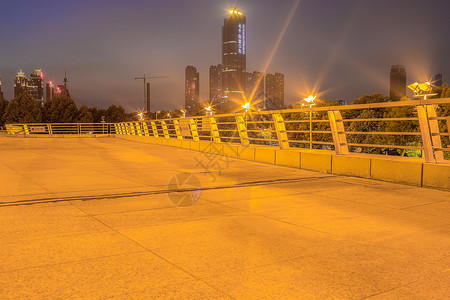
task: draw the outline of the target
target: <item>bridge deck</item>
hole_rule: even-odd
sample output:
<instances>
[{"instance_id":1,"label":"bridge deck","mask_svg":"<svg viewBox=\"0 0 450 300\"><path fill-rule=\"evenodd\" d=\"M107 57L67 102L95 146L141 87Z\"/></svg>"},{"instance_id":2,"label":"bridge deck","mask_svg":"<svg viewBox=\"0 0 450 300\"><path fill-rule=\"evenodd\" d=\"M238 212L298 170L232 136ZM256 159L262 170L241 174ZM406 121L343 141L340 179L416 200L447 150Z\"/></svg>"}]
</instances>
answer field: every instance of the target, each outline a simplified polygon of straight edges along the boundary
<instances>
[{"instance_id":1,"label":"bridge deck","mask_svg":"<svg viewBox=\"0 0 450 300\"><path fill-rule=\"evenodd\" d=\"M109 138L24 139L2 137L0 145L0 298L54 298L85 297L147 298L151 297L174 298L234 297L239 298L276 298L301 295L305 298L378 298L445 297L450 291L450 193L441 191L326 174L230 159L166 146L145 144ZM201 195L196 189L201 186Z\"/></svg>"}]
</instances>

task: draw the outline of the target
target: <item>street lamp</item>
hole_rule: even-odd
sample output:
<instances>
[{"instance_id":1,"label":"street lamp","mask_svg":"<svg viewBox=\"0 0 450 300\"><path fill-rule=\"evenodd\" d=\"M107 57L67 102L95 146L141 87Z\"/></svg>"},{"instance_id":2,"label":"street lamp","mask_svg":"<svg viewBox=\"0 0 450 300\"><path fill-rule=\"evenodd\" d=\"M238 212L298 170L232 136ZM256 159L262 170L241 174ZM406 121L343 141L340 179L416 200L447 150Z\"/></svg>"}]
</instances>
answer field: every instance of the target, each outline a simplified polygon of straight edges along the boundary
<instances>
[{"instance_id":1,"label":"street lamp","mask_svg":"<svg viewBox=\"0 0 450 300\"><path fill-rule=\"evenodd\" d=\"M309 133L310 149L312 149L312 111L310 110L309 113ZM315 96L311 95L303 99L305 101L308 103L311 110L311 108L314 104L315 106L314 100L315 100L317 96Z\"/></svg>"},{"instance_id":2,"label":"street lamp","mask_svg":"<svg viewBox=\"0 0 450 300\"><path fill-rule=\"evenodd\" d=\"M185 118L186 116L186 110L184 109L180 109L180 110L182 114L182 118Z\"/></svg>"},{"instance_id":3,"label":"street lamp","mask_svg":"<svg viewBox=\"0 0 450 300\"><path fill-rule=\"evenodd\" d=\"M245 123L247 123L247 117L248 111L249 111L251 107L251 103L250 102L246 102L246 103L241 106L241 107L245 109Z\"/></svg>"},{"instance_id":4,"label":"street lamp","mask_svg":"<svg viewBox=\"0 0 450 300\"><path fill-rule=\"evenodd\" d=\"M143 121L143 112L138 112L138 114L137 114L139 117L139 121Z\"/></svg>"},{"instance_id":5,"label":"street lamp","mask_svg":"<svg viewBox=\"0 0 450 300\"><path fill-rule=\"evenodd\" d=\"M157 111L156 114L156 119L158 119L158 113L162 112L161 111Z\"/></svg>"},{"instance_id":6,"label":"street lamp","mask_svg":"<svg viewBox=\"0 0 450 300\"><path fill-rule=\"evenodd\" d=\"M206 116L211 115L212 115L212 108L210 104L209 106L205 107L206 115Z\"/></svg>"}]
</instances>

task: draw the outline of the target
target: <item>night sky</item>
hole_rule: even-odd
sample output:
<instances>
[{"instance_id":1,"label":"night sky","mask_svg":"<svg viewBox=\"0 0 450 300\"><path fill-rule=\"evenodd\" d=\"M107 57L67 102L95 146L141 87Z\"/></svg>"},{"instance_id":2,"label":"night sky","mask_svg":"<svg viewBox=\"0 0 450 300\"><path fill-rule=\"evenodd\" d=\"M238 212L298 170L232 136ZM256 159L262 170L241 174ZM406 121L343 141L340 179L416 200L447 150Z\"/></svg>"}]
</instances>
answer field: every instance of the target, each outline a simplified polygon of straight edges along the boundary
<instances>
[{"instance_id":1,"label":"night sky","mask_svg":"<svg viewBox=\"0 0 450 300\"><path fill-rule=\"evenodd\" d=\"M281 72L285 74L285 103L293 104L316 86L324 99L350 101L366 93L379 92L389 94L389 72L392 64L405 64L407 72L407 82L424 81L439 72L443 73L444 83L450 80L450 0L405 1L393 0L361 1L339 0L301 0L272 60L268 61L285 24L297 0L241 0L237 1L199 0L117 1L113 0L27 1L1 1L0 32L0 69L5 97L9 100L13 97L13 78L20 68L28 75L36 68L43 69L46 79L61 85L67 67L70 94L78 104L105 108L111 104L121 104L130 112L143 107L143 83L133 79L146 73L151 76L171 76L166 79L158 79L152 82L152 110L181 108L184 104L184 70L187 65L194 65L200 72L201 99L208 100L209 65L221 63L221 30L228 6L235 5L247 15L247 71L262 71L268 63L267 73Z\"/></svg>"}]
</instances>

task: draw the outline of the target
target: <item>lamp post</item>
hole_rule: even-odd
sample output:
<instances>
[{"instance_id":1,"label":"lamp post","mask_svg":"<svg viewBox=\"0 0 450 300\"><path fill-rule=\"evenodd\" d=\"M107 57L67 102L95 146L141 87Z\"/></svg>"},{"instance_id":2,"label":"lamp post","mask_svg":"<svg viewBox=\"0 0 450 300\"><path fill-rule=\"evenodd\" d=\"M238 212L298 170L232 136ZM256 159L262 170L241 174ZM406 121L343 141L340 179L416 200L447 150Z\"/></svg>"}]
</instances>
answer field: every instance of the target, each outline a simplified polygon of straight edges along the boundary
<instances>
[{"instance_id":1,"label":"lamp post","mask_svg":"<svg viewBox=\"0 0 450 300\"><path fill-rule=\"evenodd\" d=\"M156 114L156 119L158 119L158 113L160 113L160 111L157 111Z\"/></svg>"},{"instance_id":2,"label":"lamp post","mask_svg":"<svg viewBox=\"0 0 450 300\"><path fill-rule=\"evenodd\" d=\"M249 111L251 107L251 103L250 102L246 102L245 104L241 106L241 107L245 109L245 123L247 123L247 117L248 111Z\"/></svg>"},{"instance_id":3,"label":"lamp post","mask_svg":"<svg viewBox=\"0 0 450 300\"><path fill-rule=\"evenodd\" d=\"M209 106L205 107L206 115L206 116L211 115L212 115L212 108L210 104Z\"/></svg>"},{"instance_id":4,"label":"lamp post","mask_svg":"<svg viewBox=\"0 0 450 300\"><path fill-rule=\"evenodd\" d=\"M309 113L309 133L310 149L312 149L312 111L310 110ZM312 108L313 105L315 105L314 100L315 100L317 96L316 96L311 95L303 99L305 101L310 104L309 105L310 109Z\"/></svg>"}]
</instances>

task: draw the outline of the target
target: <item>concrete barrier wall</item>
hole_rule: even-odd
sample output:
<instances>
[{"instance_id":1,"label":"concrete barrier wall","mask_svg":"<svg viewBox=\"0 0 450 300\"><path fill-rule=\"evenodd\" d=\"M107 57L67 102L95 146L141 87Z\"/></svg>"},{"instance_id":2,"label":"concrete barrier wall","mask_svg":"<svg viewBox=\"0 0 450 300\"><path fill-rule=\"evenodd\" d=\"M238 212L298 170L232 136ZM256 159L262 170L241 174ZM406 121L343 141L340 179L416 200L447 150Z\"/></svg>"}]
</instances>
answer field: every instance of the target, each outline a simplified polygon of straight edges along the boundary
<instances>
[{"instance_id":1,"label":"concrete barrier wall","mask_svg":"<svg viewBox=\"0 0 450 300\"><path fill-rule=\"evenodd\" d=\"M231 157L264 163L297 168L339 175L344 175L379 180L411 185L450 190L450 163L440 164L433 164L425 163L422 159L401 157L390 157L378 155L359 154L337 155L332 151L311 150L297 149L281 150L275 147L259 146L242 146L234 144L220 144L204 141L197 142L190 140L183 140L124 135L116 135L120 138L148 143L160 144Z\"/></svg>"}]
</instances>

